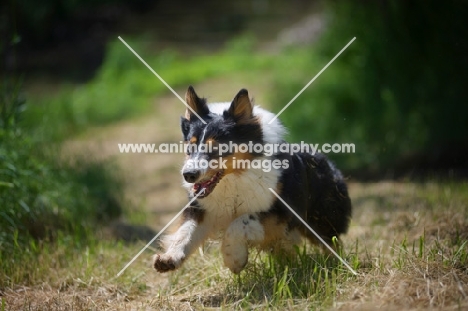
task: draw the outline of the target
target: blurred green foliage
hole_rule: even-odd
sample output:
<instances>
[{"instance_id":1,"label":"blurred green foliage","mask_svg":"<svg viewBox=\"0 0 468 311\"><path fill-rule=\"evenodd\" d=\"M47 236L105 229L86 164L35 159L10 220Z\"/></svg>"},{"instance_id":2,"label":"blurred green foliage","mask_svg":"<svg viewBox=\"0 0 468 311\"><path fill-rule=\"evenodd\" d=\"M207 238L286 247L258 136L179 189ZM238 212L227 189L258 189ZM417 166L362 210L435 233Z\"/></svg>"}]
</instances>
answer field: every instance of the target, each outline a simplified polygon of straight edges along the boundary
<instances>
[{"instance_id":1,"label":"blurred green foliage","mask_svg":"<svg viewBox=\"0 0 468 311\"><path fill-rule=\"evenodd\" d=\"M468 112L466 78L462 76L468 72L468 29L466 25L467 5L460 1L447 2L433 1L333 1L327 5L327 29L316 45L301 49L293 48L285 51L290 57L278 59L274 92L271 97L278 111L333 57L354 37L358 39L280 116L290 129L292 138L319 143L332 142L348 142L356 144L356 154L332 155L333 159L346 169L362 169L377 172L392 168L409 156L440 152L455 145L462 146L467 143L468 125Z\"/></svg>"},{"instance_id":2,"label":"blurred green foliage","mask_svg":"<svg viewBox=\"0 0 468 311\"><path fill-rule=\"evenodd\" d=\"M61 90L59 94L41 99L31 99L31 104L25 116L27 125L36 129L36 135L43 140L59 140L70 135L75 134L89 126L103 125L115 121L135 116L147 111L152 103L152 99L168 90L135 55L119 40L109 43L108 51L104 62L94 78L86 84L69 86ZM254 45L254 39L247 35L228 42L224 51L219 53L208 55L195 55L189 58L171 50L165 50L158 54L149 53L150 47L140 42L144 40L133 40L125 38L126 42L173 88L184 87L210 77L222 75L249 68L266 68L272 65L273 57L266 57L252 52Z\"/></svg>"},{"instance_id":3,"label":"blurred green foliage","mask_svg":"<svg viewBox=\"0 0 468 311\"><path fill-rule=\"evenodd\" d=\"M29 241L31 237L44 239L53 238L61 232L84 237L96 223L109 220L120 215L122 200L121 196L123 184L117 170L110 164L88 160L84 161L78 158L68 162L57 160L58 147L36 142L27 131L22 128L20 120L25 102L20 96L18 84L12 84L5 80L0 95L0 242L0 254L13 244L22 245Z\"/></svg>"},{"instance_id":4,"label":"blurred green foliage","mask_svg":"<svg viewBox=\"0 0 468 311\"><path fill-rule=\"evenodd\" d=\"M274 76L274 84L269 98L278 111L295 96L300 89L340 50L354 37L358 38L280 117L290 129L292 141L302 140L317 143L355 143L356 154L337 154L330 157L347 171L365 171L379 173L394 169L412 159L434 163L443 159L440 154L449 153L461 146L467 145L468 93L462 74L468 70L468 43L465 39L468 29L464 25L464 16L468 16L466 5L459 1L442 4L433 0L409 2L387 1L335 1L325 4L326 31L313 46L284 48L278 55L255 51L255 39L246 35L230 41L223 51L207 55L193 53L190 57L172 50L166 50L156 54L145 38L124 38L137 53L174 88L196 83L207 78L255 69ZM148 110L154 98L168 90L119 40L109 42L104 62L93 79L82 85L69 85L61 88L58 94L30 100L30 106L25 115L25 124L34 129L35 138L59 140L75 134L89 126L101 125L138 115Z\"/></svg>"}]
</instances>

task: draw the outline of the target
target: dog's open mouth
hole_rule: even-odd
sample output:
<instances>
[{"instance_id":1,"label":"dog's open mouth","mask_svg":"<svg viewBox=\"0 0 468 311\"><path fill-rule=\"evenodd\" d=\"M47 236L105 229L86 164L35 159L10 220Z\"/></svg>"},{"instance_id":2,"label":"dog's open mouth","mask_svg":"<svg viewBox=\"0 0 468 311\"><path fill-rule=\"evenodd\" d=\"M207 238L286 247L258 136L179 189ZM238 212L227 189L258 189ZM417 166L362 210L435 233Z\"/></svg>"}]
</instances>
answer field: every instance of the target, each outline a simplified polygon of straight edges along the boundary
<instances>
[{"instance_id":1,"label":"dog's open mouth","mask_svg":"<svg viewBox=\"0 0 468 311\"><path fill-rule=\"evenodd\" d=\"M210 179L195 183L193 186L193 190L194 194L195 195L199 194L202 190L203 189L205 189L204 193L201 193L198 197L198 198L202 198L206 197L211 193L222 178L223 177L223 173L222 171L218 171L217 173L213 175Z\"/></svg>"}]
</instances>

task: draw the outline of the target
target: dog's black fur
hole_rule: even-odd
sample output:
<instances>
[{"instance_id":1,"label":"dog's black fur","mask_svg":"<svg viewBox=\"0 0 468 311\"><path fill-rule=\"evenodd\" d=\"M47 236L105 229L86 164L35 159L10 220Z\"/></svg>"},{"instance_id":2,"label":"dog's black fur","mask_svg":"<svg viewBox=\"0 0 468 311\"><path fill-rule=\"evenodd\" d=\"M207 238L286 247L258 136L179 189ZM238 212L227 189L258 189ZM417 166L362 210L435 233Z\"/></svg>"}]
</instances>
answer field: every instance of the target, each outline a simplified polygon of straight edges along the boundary
<instances>
[{"instance_id":1,"label":"dog's black fur","mask_svg":"<svg viewBox=\"0 0 468 311\"><path fill-rule=\"evenodd\" d=\"M251 245L262 248L280 245L296 243L295 236L299 234L317 244L317 239L267 188L273 188L289 206L331 246L335 246L333 239L347 232L352 212L351 202L346 184L340 171L322 154L300 153L293 154L278 152L270 156L260 153L239 154L229 153L222 157L277 160L282 163L287 162L288 166L269 172L253 169L206 169L186 165L195 159L209 160L218 156L217 154L198 152L188 154L182 172L190 198L198 196L197 200L183 213L183 220L177 231L166 238L166 253L155 257L154 266L160 273L178 268L187 257L207 238L224 231L222 250L225 264L235 273L239 273L247 263L248 253L247 248ZM251 142L264 144L270 142L283 143L284 127L276 120L272 127L266 128L273 116L271 113L252 105L246 90L241 90L236 96L231 104L221 104L217 107L206 105L206 100L197 96L194 90L190 86L186 96L187 103L194 111L187 110L186 116L182 118L181 125L184 141L199 144L207 142L222 143L234 142L238 144ZM207 124L198 119L193 112L197 113Z\"/></svg>"}]
</instances>

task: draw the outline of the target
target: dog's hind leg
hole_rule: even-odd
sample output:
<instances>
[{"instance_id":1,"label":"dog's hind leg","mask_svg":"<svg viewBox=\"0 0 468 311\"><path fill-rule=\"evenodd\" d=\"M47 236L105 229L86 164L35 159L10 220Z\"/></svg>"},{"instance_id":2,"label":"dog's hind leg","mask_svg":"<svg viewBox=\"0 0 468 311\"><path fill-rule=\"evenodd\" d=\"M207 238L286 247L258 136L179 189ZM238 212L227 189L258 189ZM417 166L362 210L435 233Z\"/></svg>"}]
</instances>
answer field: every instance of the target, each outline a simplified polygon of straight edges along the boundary
<instances>
[{"instance_id":1,"label":"dog's hind leg","mask_svg":"<svg viewBox=\"0 0 468 311\"><path fill-rule=\"evenodd\" d=\"M203 221L204 211L197 208L189 208L184 211L182 224L179 227L174 233L165 237L163 242L165 246L166 252L163 254L156 254L154 257L154 268L159 272L165 272L179 268L185 259L206 239L209 234L209 229Z\"/></svg>"}]
</instances>

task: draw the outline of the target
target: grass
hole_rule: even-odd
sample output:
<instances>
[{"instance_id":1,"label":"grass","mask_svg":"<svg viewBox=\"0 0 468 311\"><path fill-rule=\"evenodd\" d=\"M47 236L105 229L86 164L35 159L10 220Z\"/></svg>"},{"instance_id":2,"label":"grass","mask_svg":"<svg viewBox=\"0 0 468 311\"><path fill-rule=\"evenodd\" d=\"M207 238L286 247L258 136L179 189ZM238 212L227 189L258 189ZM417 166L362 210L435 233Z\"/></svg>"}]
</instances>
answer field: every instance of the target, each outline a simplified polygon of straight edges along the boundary
<instances>
[{"instance_id":1,"label":"grass","mask_svg":"<svg viewBox=\"0 0 468 311\"><path fill-rule=\"evenodd\" d=\"M46 308L54 310L129 309L188 310L209 308L277 310L332 309L373 309L377 307L389 309L465 309L468 305L468 229L467 183L440 182L422 184L400 183L352 184L351 189L355 207L354 219L349 234L344 237L345 246L342 255L358 272L359 276L353 276L339 261L329 258L310 246L298 249L296 259L277 258L267 254L251 251L249 264L238 277L223 267L216 242L207 244L203 255L195 254L176 272L160 275L151 268L151 252L146 252L119 278L115 278L116 274L138 251L144 243L126 244L107 239L96 239L83 243L73 239L62 239L56 244L32 244L22 249L13 248L13 259L16 252L31 254L11 266L8 285L1 288L6 309L19 310L36 310Z\"/></svg>"},{"instance_id":2,"label":"grass","mask_svg":"<svg viewBox=\"0 0 468 311\"><path fill-rule=\"evenodd\" d=\"M352 184L350 190L355 210L351 229L344 239L345 247L341 254L360 275L354 276L340 263L310 246L298 247L297 258L279 258L252 250L249 264L239 276L232 275L223 265L217 242L207 244L203 255L195 254L176 272L160 275L151 268L151 252L145 252L119 279L114 276L140 250L144 243L126 244L113 238L109 228L99 221L86 226L77 225L68 231L58 230L52 238L35 239L25 238L17 229L8 233L13 243L0 245L0 284L1 310L124 310L131 309L186 310L215 308L228 309L292 310L317 309L428 309L464 309L468 307L468 219L468 183L443 181L430 183L403 183ZM80 132L91 125L100 125L143 113L150 107L151 98L166 91L163 85L118 41L109 48L110 54L101 70L89 84L69 87L57 95L31 103L25 121L42 140L67 138ZM26 141L9 148L0 145L9 158L20 156L12 167L19 167L21 183L44 190L44 184L52 191L39 191L39 198L47 197L52 207L77 206L71 218L83 216L89 212L98 219L110 214L107 208L122 200L113 196L122 190L121 177L106 174L115 170L87 162L71 163L71 169L55 168L58 150L49 158L35 157L36 143L30 136ZM209 77L235 74L242 67L268 71L273 58L249 54L251 42L246 38L236 41L222 53L187 60L177 53L166 52L156 56L145 55L145 47L141 46L141 54L155 70L174 86L191 84ZM291 63L282 60L275 65L280 74L272 73L287 82L299 74L287 69L300 67L306 50L289 51ZM135 223L144 225L151 217L147 211L133 212L128 210L123 213ZM4 194L13 182L1 179ZM11 110L6 111L4 124L11 123ZM139 43L125 39L140 53ZM32 193L27 186L17 199ZM49 214L33 209L47 221ZM57 172L65 173L59 179L53 179ZM4 139L13 145L18 140ZM304 82L311 78L303 73ZM314 109L326 109L327 104ZM36 180L29 176L44 176Z\"/></svg>"},{"instance_id":3,"label":"grass","mask_svg":"<svg viewBox=\"0 0 468 311\"><path fill-rule=\"evenodd\" d=\"M46 275L36 263L44 259L44 264L51 267L65 266L74 255L74 251L88 247L95 239L94 228L119 216L124 201L120 194L123 184L117 170L109 162L95 161L88 155L86 159L74 156L72 161L65 161L58 156L59 152L57 147L35 141L30 133L24 127L21 119L25 102L21 97L19 84L6 80L0 93L0 257L0 292L7 288L12 288L19 284L35 284L39 280L45 280L53 274L49 270Z\"/></svg>"},{"instance_id":4,"label":"grass","mask_svg":"<svg viewBox=\"0 0 468 311\"><path fill-rule=\"evenodd\" d=\"M27 134L17 134L0 130L0 157L2 164L0 171L0 207L0 252L4 253L13 243L21 245L28 243L30 238L54 238L60 231L86 234L86 230L98 223L104 223L119 216L122 212L122 207L125 203L120 194L123 184L116 167L106 162L77 157L72 161L65 163L58 161L53 148L34 142Z\"/></svg>"},{"instance_id":5,"label":"grass","mask_svg":"<svg viewBox=\"0 0 468 311\"><path fill-rule=\"evenodd\" d=\"M99 126L141 115L150 110L154 98L167 92L166 86L121 42L117 40L109 44L105 61L92 80L83 85L73 85L63 86L53 95L49 94L32 100L26 113L25 119L29 127L35 128L36 137L41 140L61 140L72 135L79 133L90 126ZM208 78L229 74L248 69L267 68L273 64L273 56L266 55L252 52L254 47L254 39L247 35L238 38L227 43L223 51L207 55L194 55L189 58L174 51L166 50L156 54L150 53L151 47L145 45L143 40L124 38L135 51L173 88L191 85Z\"/></svg>"},{"instance_id":6,"label":"grass","mask_svg":"<svg viewBox=\"0 0 468 311\"><path fill-rule=\"evenodd\" d=\"M6 310L133 310L156 309L160 310L227 309L293 310L316 309L428 309L464 309L468 307L468 234L468 183L443 181L422 183L397 183L351 184L350 191L354 206L353 222L349 232L343 239L345 246L342 255L360 275L354 276L336 260L325 255L312 246L298 247L296 259L277 258L265 253L251 252L249 266L238 276L233 275L223 266L218 243L207 243L203 255L195 254L176 272L160 275L151 268L151 256L156 250L147 251L117 279L115 275L143 247L144 242L126 244L113 238L108 227L98 223L81 231L58 232L53 240L30 239L20 242L18 233L13 234L13 245L1 249L0 291L2 308ZM86 184L95 180L90 189L99 190L99 185L108 183L104 173L93 167L88 170L74 170L74 178ZM141 211L128 217L141 224L150 217L149 212ZM75 195L69 194L67 198L84 202L86 191ZM104 198L111 192L103 191L94 192L95 197Z\"/></svg>"}]
</instances>

